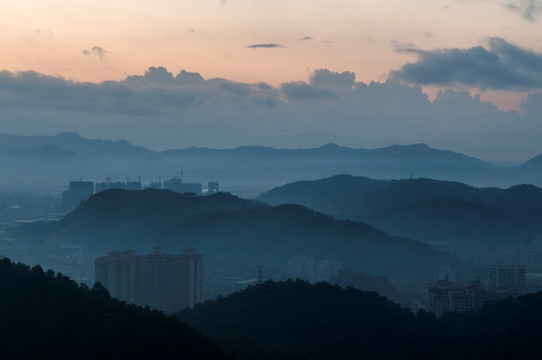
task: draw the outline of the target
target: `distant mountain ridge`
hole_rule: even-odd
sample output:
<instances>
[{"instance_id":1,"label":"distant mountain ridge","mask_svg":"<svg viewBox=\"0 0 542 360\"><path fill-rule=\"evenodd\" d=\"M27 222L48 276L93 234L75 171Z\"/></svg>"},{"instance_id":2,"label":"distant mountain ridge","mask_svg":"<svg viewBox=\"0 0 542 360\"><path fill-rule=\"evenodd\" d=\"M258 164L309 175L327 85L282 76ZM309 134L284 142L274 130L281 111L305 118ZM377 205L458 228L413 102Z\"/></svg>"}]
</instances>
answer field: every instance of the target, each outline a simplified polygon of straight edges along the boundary
<instances>
[{"instance_id":1,"label":"distant mountain ridge","mask_svg":"<svg viewBox=\"0 0 542 360\"><path fill-rule=\"evenodd\" d=\"M279 149L261 146L241 146L231 149L217 149L192 147L162 151L155 151L120 140L115 141L83 138L74 133L62 133L55 136L19 136L0 134L0 187L9 190L27 190L32 187L38 191L58 191L65 188L69 181L82 178L101 182L107 177L115 179L140 178L147 184L159 178L164 179L183 173L187 181L206 183L211 178L218 180L222 188L246 197L253 197L274 187L301 179L312 180L343 173L380 179L404 179L412 176L464 182L476 186L509 186L520 183L530 183L542 186L542 166L534 159L520 166L504 168L479 159L451 151L434 149L425 144L397 145L374 149L354 149L334 144L304 149ZM80 157L75 165L68 152ZM44 160L43 152L49 155ZM22 163L20 154L25 154Z\"/></svg>"},{"instance_id":2,"label":"distant mountain ridge","mask_svg":"<svg viewBox=\"0 0 542 360\"><path fill-rule=\"evenodd\" d=\"M261 146L241 146L230 149L217 149L192 147L184 149L176 149L159 152L161 156L168 157L181 156L187 153L201 155L208 155L214 153L232 153L246 155L270 156L287 155L297 156L310 155L340 155L349 157L364 158L381 157L379 158L394 157L417 157L421 158L442 157L447 157L451 159L472 161L486 165L492 165L491 163L472 157L446 150L440 150L432 148L427 145L422 143L409 145L393 145L386 147L371 149L356 149L339 145L330 143L319 147L290 149L269 147Z\"/></svg>"},{"instance_id":3,"label":"distant mountain ridge","mask_svg":"<svg viewBox=\"0 0 542 360\"><path fill-rule=\"evenodd\" d=\"M117 141L97 139L87 139L74 132L64 132L57 135L51 136L39 135L31 136L4 134L0 133L0 153L15 149L32 149L52 146L84 156L92 157L104 154L110 156L115 154L135 157L157 155L168 157L186 154L202 155L213 153L226 153L231 152L239 154L249 153L254 154L317 154L336 154L362 156L368 156L375 155L385 157L399 156L404 157L425 157L444 156L455 157L459 159L466 159L487 165L494 165L477 158L451 151L435 149L423 143L407 145L393 145L374 149L352 148L331 143L326 144L319 147L307 148L280 148L252 145L244 145L229 149L215 149L204 147L190 147L179 149L173 149L161 151L155 151L143 146L138 146L121 139ZM538 158L542 158L542 154L523 163L538 162Z\"/></svg>"},{"instance_id":4,"label":"distant mountain ridge","mask_svg":"<svg viewBox=\"0 0 542 360\"><path fill-rule=\"evenodd\" d=\"M71 151L63 149L57 146L53 145L45 145L47 146L32 148L14 148L6 150L3 154L18 160L31 159L50 159L54 160L63 159L82 159L81 156Z\"/></svg>"},{"instance_id":5,"label":"distant mountain ridge","mask_svg":"<svg viewBox=\"0 0 542 360\"><path fill-rule=\"evenodd\" d=\"M112 157L137 157L148 156L154 152L144 147L133 145L124 140L110 141L112 140L88 139L84 138L76 133L70 132L65 132L54 136L21 136L5 134L0 134L0 153L11 150L33 149L44 148L52 146L67 151L89 158L105 156Z\"/></svg>"}]
</instances>

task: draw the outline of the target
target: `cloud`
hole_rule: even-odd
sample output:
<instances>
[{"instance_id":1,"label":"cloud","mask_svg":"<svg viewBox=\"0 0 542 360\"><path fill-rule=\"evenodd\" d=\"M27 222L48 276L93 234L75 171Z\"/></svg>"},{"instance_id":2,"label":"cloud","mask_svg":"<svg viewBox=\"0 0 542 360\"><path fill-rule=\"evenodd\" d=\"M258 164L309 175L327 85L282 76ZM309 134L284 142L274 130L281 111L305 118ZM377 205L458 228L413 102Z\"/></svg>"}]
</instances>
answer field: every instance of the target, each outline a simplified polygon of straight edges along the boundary
<instances>
[{"instance_id":1,"label":"cloud","mask_svg":"<svg viewBox=\"0 0 542 360\"><path fill-rule=\"evenodd\" d=\"M398 52L419 52L420 50L417 46L411 43L400 42L400 41L395 40L391 40L391 44L393 49Z\"/></svg>"},{"instance_id":2,"label":"cloud","mask_svg":"<svg viewBox=\"0 0 542 360\"><path fill-rule=\"evenodd\" d=\"M159 84L163 85L172 84L175 79L172 73L168 71L165 67L151 67L146 70L144 75L137 75L129 76L122 82L131 86L143 86Z\"/></svg>"},{"instance_id":3,"label":"cloud","mask_svg":"<svg viewBox=\"0 0 542 360\"><path fill-rule=\"evenodd\" d=\"M526 159L542 151L540 117L542 95L533 94L523 103L522 112L505 112L467 92L449 89L439 92L434 103L430 102L419 86L408 85L396 79L380 82L365 83L357 81L353 72L322 69L315 71L308 81L289 82L276 87L263 83L250 84L223 79L204 79L199 73L182 70L176 74L161 66L148 68L143 74L130 76L121 81L109 81L97 84L71 81L30 71L22 72L0 71L0 127L3 132L25 135L54 134L66 131L75 131L86 137L115 139L122 138L141 145L162 149L189 145L222 148L251 144L290 147L318 146L330 141L339 141L343 145L366 148L423 142L435 147L450 149L489 159L504 156Z\"/></svg>"},{"instance_id":4,"label":"cloud","mask_svg":"<svg viewBox=\"0 0 542 360\"><path fill-rule=\"evenodd\" d=\"M194 72L188 72L182 69L180 73L176 75L176 81L177 79L180 83L187 84L191 84L200 83L204 81L203 77L198 73Z\"/></svg>"},{"instance_id":5,"label":"cloud","mask_svg":"<svg viewBox=\"0 0 542 360\"><path fill-rule=\"evenodd\" d=\"M300 41L314 40L313 39L313 38L309 36L306 36L300 39Z\"/></svg>"},{"instance_id":6,"label":"cloud","mask_svg":"<svg viewBox=\"0 0 542 360\"><path fill-rule=\"evenodd\" d=\"M510 10L518 13L526 20L533 22L536 20L536 16L542 11L542 0L513 0L508 2L505 6Z\"/></svg>"},{"instance_id":7,"label":"cloud","mask_svg":"<svg viewBox=\"0 0 542 360\"><path fill-rule=\"evenodd\" d=\"M105 55L111 54L110 52L100 47L96 46L95 46L88 50L83 50L83 54L86 55L95 55L99 57L101 61L102 60L103 60Z\"/></svg>"},{"instance_id":8,"label":"cloud","mask_svg":"<svg viewBox=\"0 0 542 360\"><path fill-rule=\"evenodd\" d=\"M319 89L312 86L304 82L300 81L298 82L288 82L281 85L281 91L286 94L288 98L295 100L317 99L332 98L337 97L331 90L327 89Z\"/></svg>"},{"instance_id":9,"label":"cloud","mask_svg":"<svg viewBox=\"0 0 542 360\"><path fill-rule=\"evenodd\" d=\"M258 48L284 48L284 46L280 44L272 43L264 43L260 44L255 44L247 46L247 48L257 49Z\"/></svg>"},{"instance_id":10,"label":"cloud","mask_svg":"<svg viewBox=\"0 0 542 360\"><path fill-rule=\"evenodd\" d=\"M354 86L355 80L355 73L347 71L340 73L331 71L327 69L318 69L311 75L310 82L313 85L319 85L336 88L343 88L350 89Z\"/></svg>"},{"instance_id":11,"label":"cloud","mask_svg":"<svg viewBox=\"0 0 542 360\"><path fill-rule=\"evenodd\" d=\"M334 98L338 97L337 91L352 90L355 82L355 73L346 71L341 73L331 71L327 69L321 69L314 71L310 78L309 84L303 81L293 82L289 82L282 84L281 89L288 98L296 101L309 99L320 100L318 99Z\"/></svg>"},{"instance_id":12,"label":"cloud","mask_svg":"<svg viewBox=\"0 0 542 360\"><path fill-rule=\"evenodd\" d=\"M480 46L464 49L454 48L431 50L421 50L410 44L393 43L396 51L416 54L418 58L416 62L403 65L401 69L391 73L391 77L411 83L425 85L453 86L458 85L488 89L522 91L537 89L542 89L542 54L523 48L508 42L501 38L489 38L487 42L488 48Z\"/></svg>"},{"instance_id":13,"label":"cloud","mask_svg":"<svg viewBox=\"0 0 542 360\"><path fill-rule=\"evenodd\" d=\"M175 76L164 67L160 66L161 67L151 67L147 69L143 75L135 75L129 76L120 83L136 88L150 86L158 87L171 86L177 86L189 84L196 84L204 82L203 78L199 73L182 70Z\"/></svg>"}]
</instances>

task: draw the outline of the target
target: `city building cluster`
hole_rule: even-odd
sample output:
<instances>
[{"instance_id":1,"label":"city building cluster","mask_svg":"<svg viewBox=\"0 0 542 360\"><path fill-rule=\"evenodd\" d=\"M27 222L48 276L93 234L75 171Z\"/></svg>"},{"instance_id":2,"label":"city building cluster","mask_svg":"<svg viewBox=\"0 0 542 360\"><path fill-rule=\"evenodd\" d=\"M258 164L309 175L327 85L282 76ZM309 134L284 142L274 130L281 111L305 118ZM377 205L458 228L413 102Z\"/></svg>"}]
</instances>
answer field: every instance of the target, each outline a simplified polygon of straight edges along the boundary
<instances>
[{"instance_id":1,"label":"city building cluster","mask_svg":"<svg viewBox=\"0 0 542 360\"><path fill-rule=\"evenodd\" d=\"M125 180L127 181L112 181L108 178L103 182L85 181L81 179L78 181L70 181L68 190L62 193L62 202L64 209L74 209L82 201L97 193L111 189L120 189L136 191L145 188L161 189L168 190L180 193L193 193L201 196L204 192L202 183L191 183L185 182L179 177L174 177L167 180L152 181L148 186L143 186L141 180L135 181ZM216 181L209 181L206 194L211 194L219 192L219 183Z\"/></svg>"},{"instance_id":2,"label":"city building cluster","mask_svg":"<svg viewBox=\"0 0 542 360\"><path fill-rule=\"evenodd\" d=\"M440 279L433 285L428 287L428 295L427 310L439 316L448 311L457 312L463 312L480 308L489 301L505 298L511 296L517 296L525 293L525 280L526 276L525 267L521 265L494 265L489 268L489 281L487 289L479 280L465 284L456 284L454 278L456 274L452 271L450 274L446 273L444 279Z\"/></svg>"}]
</instances>

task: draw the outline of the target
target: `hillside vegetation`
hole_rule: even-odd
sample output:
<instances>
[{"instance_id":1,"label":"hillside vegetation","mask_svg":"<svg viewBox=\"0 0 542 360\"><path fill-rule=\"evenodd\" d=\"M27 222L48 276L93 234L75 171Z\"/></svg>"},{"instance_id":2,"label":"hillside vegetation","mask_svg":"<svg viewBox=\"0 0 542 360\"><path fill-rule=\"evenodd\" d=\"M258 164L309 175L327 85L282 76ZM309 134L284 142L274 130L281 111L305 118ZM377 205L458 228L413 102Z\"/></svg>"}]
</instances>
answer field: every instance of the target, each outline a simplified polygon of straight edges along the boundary
<instances>
[{"instance_id":1,"label":"hillside vegetation","mask_svg":"<svg viewBox=\"0 0 542 360\"><path fill-rule=\"evenodd\" d=\"M422 311L416 314L372 292L364 292L349 288L345 289L325 283L311 285L301 280L283 282L267 282L223 298L201 304L192 309L178 313L178 317L192 325L206 335L243 359L430 359L533 359L542 357L542 343L539 336L542 331L542 293L526 295L515 299L511 298L486 304L481 310L460 314L450 312L439 318Z\"/></svg>"},{"instance_id":2,"label":"hillside vegetation","mask_svg":"<svg viewBox=\"0 0 542 360\"><path fill-rule=\"evenodd\" d=\"M154 246L162 246L166 252L177 253L189 247L206 256L206 265L227 267L237 263L254 263L263 265L268 273L281 274L289 257L301 255L318 260L331 259L343 261L344 266L353 270L385 275L418 276L430 278L442 263L461 267L461 263L447 255L434 251L429 245L410 239L391 236L366 224L350 221L338 220L298 205L286 205L274 207L222 193L205 197L155 190L136 191L110 190L95 195L83 203L59 222L32 224L21 227L13 233L16 238L29 240L36 246L43 244L72 244L85 246L91 249L115 250L132 249L146 252Z\"/></svg>"},{"instance_id":3,"label":"hillside vegetation","mask_svg":"<svg viewBox=\"0 0 542 360\"><path fill-rule=\"evenodd\" d=\"M288 203L302 205L338 218L368 223L391 234L398 234L424 241L451 241L461 244L486 245L490 244L525 245L537 239L536 235L542 233L542 189L531 185L518 185L506 189L492 188L478 188L455 182L426 179L386 180L375 180L363 177L355 177L348 175L339 175L334 177L313 181L300 181L281 186L261 195L256 199L275 205Z\"/></svg>"},{"instance_id":4,"label":"hillside vegetation","mask_svg":"<svg viewBox=\"0 0 542 360\"><path fill-rule=\"evenodd\" d=\"M85 285L78 285L73 281L59 273L57 274L50 270L45 273L39 265L31 268L25 265L12 263L8 258L0 258L0 359L35 359L39 358L60 359L155 359L159 358L218 359L225 358L218 346L185 324L172 317L168 317L157 311L152 311L123 303L110 297L108 291L98 285L90 289Z\"/></svg>"}]
</instances>

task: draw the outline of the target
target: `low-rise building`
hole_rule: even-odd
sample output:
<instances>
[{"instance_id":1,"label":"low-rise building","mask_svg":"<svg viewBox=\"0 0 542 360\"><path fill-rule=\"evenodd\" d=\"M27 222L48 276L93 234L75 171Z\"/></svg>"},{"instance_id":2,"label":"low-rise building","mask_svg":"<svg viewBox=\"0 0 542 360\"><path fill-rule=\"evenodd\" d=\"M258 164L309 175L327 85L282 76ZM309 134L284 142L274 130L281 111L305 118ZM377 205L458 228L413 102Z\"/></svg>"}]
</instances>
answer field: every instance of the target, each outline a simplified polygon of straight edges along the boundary
<instances>
[{"instance_id":1,"label":"low-rise building","mask_svg":"<svg viewBox=\"0 0 542 360\"><path fill-rule=\"evenodd\" d=\"M467 284L456 284L447 280L439 280L433 285L428 287L428 292L427 311L431 312L439 316L448 311L455 312L463 312L481 308L486 303L492 300L499 299L513 295L506 291L489 291L479 280L471 282Z\"/></svg>"}]
</instances>

